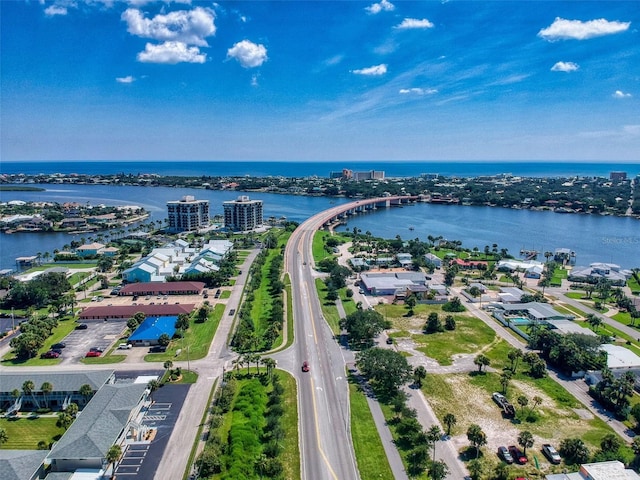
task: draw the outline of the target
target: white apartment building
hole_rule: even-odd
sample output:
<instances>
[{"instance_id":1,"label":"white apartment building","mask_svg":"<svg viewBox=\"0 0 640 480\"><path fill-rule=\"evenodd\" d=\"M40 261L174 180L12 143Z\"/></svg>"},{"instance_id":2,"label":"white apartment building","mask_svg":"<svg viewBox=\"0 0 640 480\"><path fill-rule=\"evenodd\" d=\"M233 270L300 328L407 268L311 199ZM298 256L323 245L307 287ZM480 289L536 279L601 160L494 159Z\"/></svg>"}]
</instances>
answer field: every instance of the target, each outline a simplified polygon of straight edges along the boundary
<instances>
[{"instance_id":1,"label":"white apartment building","mask_svg":"<svg viewBox=\"0 0 640 480\"><path fill-rule=\"evenodd\" d=\"M196 200L194 196L188 195L177 201L171 201L167 202L168 219L168 229L173 232L196 231L201 228L209 225L209 200Z\"/></svg>"},{"instance_id":2,"label":"white apartment building","mask_svg":"<svg viewBox=\"0 0 640 480\"><path fill-rule=\"evenodd\" d=\"M235 231L250 231L263 226L263 200L250 200L248 196L239 196L236 200L223 202L224 216L224 224L225 228Z\"/></svg>"}]
</instances>

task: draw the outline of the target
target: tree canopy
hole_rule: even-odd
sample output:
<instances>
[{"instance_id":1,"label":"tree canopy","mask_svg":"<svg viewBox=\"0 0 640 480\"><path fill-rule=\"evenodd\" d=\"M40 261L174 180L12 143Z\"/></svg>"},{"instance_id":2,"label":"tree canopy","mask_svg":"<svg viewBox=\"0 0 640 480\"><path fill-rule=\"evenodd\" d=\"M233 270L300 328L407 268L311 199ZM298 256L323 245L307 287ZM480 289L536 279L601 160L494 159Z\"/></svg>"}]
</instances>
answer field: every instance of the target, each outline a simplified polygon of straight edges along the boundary
<instances>
[{"instance_id":1,"label":"tree canopy","mask_svg":"<svg viewBox=\"0 0 640 480\"><path fill-rule=\"evenodd\" d=\"M396 392L400 386L407 382L412 377L412 369L403 355L391 349L382 349L377 347L365 350L356 354L356 363L361 372L368 378L375 390L381 394L390 396Z\"/></svg>"},{"instance_id":2,"label":"tree canopy","mask_svg":"<svg viewBox=\"0 0 640 480\"><path fill-rule=\"evenodd\" d=\"M368 346L372 345L374 339L383 329L387 327L387 323L382 315L374 310L357 310L340 321L340 326L348 331L349 342L354 345Z\"/></svg>"}]
</instances>

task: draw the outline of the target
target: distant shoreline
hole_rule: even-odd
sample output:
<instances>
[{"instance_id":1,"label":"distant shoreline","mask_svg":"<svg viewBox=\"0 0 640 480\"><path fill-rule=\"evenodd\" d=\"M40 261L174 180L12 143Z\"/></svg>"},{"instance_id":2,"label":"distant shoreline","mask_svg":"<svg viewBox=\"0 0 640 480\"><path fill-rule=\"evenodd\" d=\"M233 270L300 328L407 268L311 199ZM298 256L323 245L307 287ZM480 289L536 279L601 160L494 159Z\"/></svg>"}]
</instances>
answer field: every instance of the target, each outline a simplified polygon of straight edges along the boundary
<instances>
[{"instance_id":1,"label":"distant shoreline","mask_svg":"<svg viewBox=\"0 0 640 480\"><path fill-rule=\"evenodd\" d=\"M0 185L0 191L45 191L46 189L39 187L18 186L14 185Z\"/></svg>"}]
</instances>

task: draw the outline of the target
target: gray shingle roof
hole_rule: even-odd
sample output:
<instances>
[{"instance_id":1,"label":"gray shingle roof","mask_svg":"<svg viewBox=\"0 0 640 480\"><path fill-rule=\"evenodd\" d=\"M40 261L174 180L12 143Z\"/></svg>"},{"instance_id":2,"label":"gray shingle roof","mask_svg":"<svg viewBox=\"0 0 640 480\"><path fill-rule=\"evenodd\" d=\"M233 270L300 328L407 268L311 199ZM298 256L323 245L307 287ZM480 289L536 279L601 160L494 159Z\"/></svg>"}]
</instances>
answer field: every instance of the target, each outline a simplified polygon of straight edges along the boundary
<instances>
[{"instance_id":1,"label":"gray shingle roof","mask_svg":"<svg viewBox=\"0 0 640 480\"><path fill-rule=\"evenodd\" d=\"M2 480L30 480L35 472L39 469L48 453L46 450L0 450L0 471Z\"/></svg>"},{"instance_id":2,"label":"gray shingle roof","mask_svg":"<svg viewBox=\"0 0 640 480\"><path fill-rule=\"evenodd\" d=\"M100 389L87 405L61 439L54 447L49 456L49 460L64 459L79 459L104 458L108 450L114 443L128 422L131 412L139 403L147 384L132 384L109 384Z\"/></svg>"},{"instance_id":3,"label":"gray shingle roof","mask_svg":"<svg viewBox=\"0 0 640 480\"><path fill-rule=\"evenodd\" d=\"M100 389L115 372L112 370L97 370L93 371L63 372L53 372L51 371L39 373L11 373L3 372L0 387L0 392L10 392L16 389L22 392L22 386L25 381L32 380L35 386L35 390L39 391L41 386L44 382L48 382L52 384L54 392L74 392L79 391L80 387L85 384L89 384L94 391Z\"/></svg>"}]
</instances>

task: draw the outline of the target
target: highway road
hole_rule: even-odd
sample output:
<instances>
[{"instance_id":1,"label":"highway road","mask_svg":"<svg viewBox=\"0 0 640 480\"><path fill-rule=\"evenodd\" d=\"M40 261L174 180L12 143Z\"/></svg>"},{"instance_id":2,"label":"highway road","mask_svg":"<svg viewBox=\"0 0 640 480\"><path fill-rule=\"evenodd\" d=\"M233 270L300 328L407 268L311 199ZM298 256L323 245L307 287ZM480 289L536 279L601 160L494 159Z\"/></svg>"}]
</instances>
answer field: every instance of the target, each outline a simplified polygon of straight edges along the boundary
<instances>
[{"instance_id":1,"label":"highway road","mask_svg":"<svg viewBox=\"0 0 640 480\"><path fill-rule=\"evenodd\" d=\"M321 479L343 480L360 479L351 440L348 386L346 378L345 361L341 348L323 318L316 291L311 267L313 262L311 248L315 232L332 214L330 210L313 217L300 225L292 235L285 251L285 269L291 277L295 334L293 372L298 381L299 433L300 442L302 478L310 480ZM310 372L303 372L300 367L305 360L310 364Z\"/></svg>"}]
</instances>

